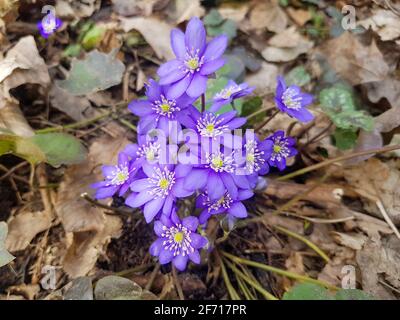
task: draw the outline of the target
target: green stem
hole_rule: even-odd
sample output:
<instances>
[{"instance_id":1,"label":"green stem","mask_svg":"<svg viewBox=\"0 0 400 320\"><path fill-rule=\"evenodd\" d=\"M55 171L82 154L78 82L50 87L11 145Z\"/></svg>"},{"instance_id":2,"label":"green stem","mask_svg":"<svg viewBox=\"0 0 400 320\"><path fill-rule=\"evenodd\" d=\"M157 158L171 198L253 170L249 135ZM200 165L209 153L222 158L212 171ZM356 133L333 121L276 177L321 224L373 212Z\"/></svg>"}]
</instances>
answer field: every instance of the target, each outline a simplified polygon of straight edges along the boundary
<instances>
[{"instance_id":1,"label":"green stem","mask_svg":"<svg viewBox=\"0 0 400 320\"><path fill-rule=\"evenodd\" d=\"M281 269L260 263L232 255L226 252L222 251L221 254L235 262L240 263L254 267L271 272L293 279L306 282L313 283L320 285L332 290L340 290L337 287L322 281L305 276L297 274Z\"/></svg>"},{"instance_id":2,"label":"green stem","mask_svg":"<svg viewBox=\"0 0 400 320\"><path fill-rule=\"evenodd\" d=\"M216 256L219 261L221 268L222 273L225 284L227 288L229 294L232 300L240 300L240 297L232 285L230 281L224 264L223 261L219 255L218 251L215 251Z\"/></svg>"},{"instance_id":3,"label":"green stem","mask_svg":"<svg viewBox=\"0 0 400 320\"><path fill-rule=\"evenodd\" d=\"M314 165L301 169L280 177L276 180L281 181L290 179L294 177L299 176L304 174L324 167L335 163L351 159L357 157L372 154L377 154L391 151L400 149L400 145L396 145L392 146L388 146L381 148L362 151L338 157L324 161Z\"/></svg>"},{"instance_id":4,"label":"green stem","mask_svg":"<svg viewBox=\"0 0 400 320\"><path fill-rule=\"evenodd\" d=\"M276 107L272 107L268 106L270 107L265 107L259 110L258 110L251 114L246 117L247 121L248 121L252 118L262 113L266 112L275 108Z\"/></svg>"},{"instance_id":5,"label":"green stem","mask_svg":"<svg viewBox=\"0 0 400 320\"><path fill-rule=\"evenodd\" d=\"M202 112L204 112L206 108L205 98L205 94L202 94L201 97L201 108Z\"/></svg>"},{"instance_id":6,"label":"green stem","mask_svg":"<svg viewBox=\"0 0 400 320\"><path fill-rule=\"evenodd\" d=\"M312 242L304 237L296 233L279 226L272 226L279 231L304 243L313 250L322 258L328 263L330 262L330 260L328 256L317 246Z\"/></svg>"},{"instance_id":7,"label":"green stem","mask_svg":"<svg viewBox=\"0 0 400 320\"><path fill-rule=\"evenodd\" d=\"M280 111L281 110L276 110L274 113L258 126L255 128L255 132L258 132L259 131L267 125Z\"/></svg>"}]
</instances>

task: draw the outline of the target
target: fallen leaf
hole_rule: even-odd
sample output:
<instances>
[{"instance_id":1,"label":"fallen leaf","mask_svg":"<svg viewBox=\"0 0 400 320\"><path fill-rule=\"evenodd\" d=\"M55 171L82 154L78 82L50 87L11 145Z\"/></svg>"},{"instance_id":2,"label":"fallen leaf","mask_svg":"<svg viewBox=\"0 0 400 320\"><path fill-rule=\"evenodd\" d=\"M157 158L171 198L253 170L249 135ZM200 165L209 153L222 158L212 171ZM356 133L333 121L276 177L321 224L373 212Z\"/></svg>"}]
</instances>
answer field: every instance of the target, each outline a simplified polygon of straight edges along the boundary
<instances>
[{"instance_id":1,"label":"fallen leaf","mask_svg":"<svg viewBox=\"0 0 400 320\"><path fill-rule=\"evenodd\" d=\"M70 285L72 285L65 291L64 298L66 300L93 300L94 298L93 292L92 281L90 277L81 277L74 279Z\"/></svg>"},{"instance_id":2,"label":"fallen leaf","mask_svg":"<svg viewBox=\"0 0 400 320\"><path fill-rule=\"evenodd\" d=\"M344 32L340 37L328 41L320 48L321 52L327 59L332 68L342 77L353 85L355 85L372 82L381 81L385 79L389 72L389 68L382 54L379 50L374 41L368 46L361 44L354 35L348 32Z\"/></svg>"},{"instance_id":3,"label":"fallen leaf","mask_svg":"<svg viewBox=\"0 0 400 320\"><path fill-rule=\"evenodd\" d=\"M290 17L291 18L295 21L298 26L304 26L312 17L311 12L308 10L299 9L295 9L291 7L290 6L287 10L288 13Z\"/></svg>"},{"instance_id":4,"label":"fallen leaf","mask_svg":"<svg viewBox=\"0 0 400 320\"><path fill-rule=\"evenodd\" d=\"M160 7L161 6L165 6L168 2L168 0L112 0L113 6L113 11L120 15L125 16L132 16L136 15L145 16L150 16L153 12L153 8L156 6Z\"/></svg>"},{"instance_id":5,"label":"fallen leaf","mask_svg":"<svg viewBox=\"0 0 400 320\"><path fill-rule=\"evenodd\" d=\"M246 82L251 86L255 86L255 93L261 95L265 95L270 93L274 91L276 86L276 79L279 70L277 66L266 62L262 62L261 67L257 72L246 76Z\"/></svg>"},{"instance_id":6,"label":"fallen leaf","mask_svg":"<svg viewBox=\"0 0 400 320\"><path fill-rule=\"evenodd\" d=\"M116 52L115 50L108 54L102 53L96 50L89 53L84 60L73 59L71 69L68 78L64 80L57 81L57 85L73 95L83 95L99 91L104 90L120 83L125 70L125 66L122 62L115 58Z\"/></svg>"},{"instance_id":7,"label":"fallen leaf","mask_svg":"<svg viewBox=\"0 0 400 320\"><path fill-rule=\"evenodd\" d=\"M6 243L6 247L12 252L14 252L26 249L31 242L36 236L38 234L50 228L51 227L52 217L47 211L36 211L38 212L23 211L11 219L8 223L9 229L9 233L7 237Z\"/></svg>"},{"instance_id":8,"label":"fallen leaf","mask_svg":"<svg viewBox=\"0 0 400 320\"><path fill-rule=\"evenodd\" d=\"M156 54L158 58L168 60L174 59L175 57L170 46L170 33L172 29L172 26L165 22L157 18L153 17L140 17L126 18L120 17L120 25L124 32L128 32L134 29L141 33L144 38L148 44L152 47Z\"/></svg>"},{"instance_id":9,"label":"fallen leaf","mask_svg":"<svg viewBox=\"0 0 400 320\"><path fill-rule=\"evenodd\" d=\"M252 9L249 16L250 30L256 30L262 32L264 28L276 33L280 33L284 31L288 23L288 20L286 15L277 2L273 1L263 2L265 1L258 1Z\"/></svg>"},{"instance_id":10,"label":"fallen leaf","mask_svg":"<svg viewBox=\"0 0 400 320\"><path fill-rule=\"evenodd\" d=\"M175 24L179 24L187 20L194 16L201 17L204 15L205 11L200 2L200 0L172 0L169 4L167 11L169 17Z\"/></svg>"},{"instance_id":11,"label":"fallen leaf","mask_svg":"<svg viewBox=\"0 0 400 320\"><path fill-rule=\"evenodd\" d=\"M33 36L27 36L20 39L16 45L8 51L5 59L0 61L0 109L4 108L7 102L12 101L16 103L15 99L10 96L9 91L11 89L27 83L32 83L39 84L45 87L49 85L50 79L46 65L42 57L40 56Z\"/></svg>"},{"instance_id":12,"label":"fallen leaf","mask_svg":"<svg viewBox=\"0 0 400 320\"><path fill-rule=\"evenodd\" d=\"M16 258L10 254L5 248L5 243L8 231L8 227L7 223L4 222L0 222L0 268L9 263Z\"/></svg>"},{"instance_id":13,"label":"fallen leaf","mask_svg":"<svg viewBox=\"0 0 400 320\"><path fill-rule=\"evenodd\" d=\"M139 285L132 281L128 279L122 277L116 276L106 276L98 281L95 288L95 294L96 300L140 300L142 293L142 289Z\"/></svg>"},{"instance_id":14,"label":"fallen leaf","mask_svg":"<svg viewBox=\"0 0 400 320\"><path fill-rule=\"evenodd\" d=\"M56 12L59 17L67 17L74 18L78 20L77 18L83 18L92 16L96 10L100 9L101 1L97 0L74 1L72 0L58 0L56 3Z\"/></svg>"},{"instance_id":15,"label":"fallen leaf","mask_svg":"<svg viewBox=\"0 0 400 320\"><path fill-rule=\"evenodd\" d=\"M378 33L382 41L387 41L394 40L400 37L400 21L399 16L389 10L379 9L373 11L373 15L369 18L359 21L358 24L366 29L370 28L374 31Z\"/></svg>"},{"instance_id":16,"label":"fallen leaf","mask_svg":"<svg viewBox=\"0 0 400 320\"><path fill-rule=\"evenodd\" d=\"M261 53L264 59L271 62L285 62L293 60L301 54L308 52L313 46L313 42L298 33L295 27L291 27L276 35L269 40L269 44Z\"/></svg>"}]
</instances>

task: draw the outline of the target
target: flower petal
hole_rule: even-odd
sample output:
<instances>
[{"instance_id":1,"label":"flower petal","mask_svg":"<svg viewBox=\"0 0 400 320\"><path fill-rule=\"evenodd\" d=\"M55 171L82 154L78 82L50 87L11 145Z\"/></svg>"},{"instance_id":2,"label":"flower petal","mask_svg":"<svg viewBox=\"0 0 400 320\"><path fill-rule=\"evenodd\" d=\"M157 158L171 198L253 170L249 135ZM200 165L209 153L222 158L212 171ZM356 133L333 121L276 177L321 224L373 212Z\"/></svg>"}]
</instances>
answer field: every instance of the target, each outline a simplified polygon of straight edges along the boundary
<instances>
[{"instance_id":1,"label":"flower petal","mask_svg":"<svg viewBox=\"0 0 400 320\"><path fill-rule=\"evenodd\" d=\"M149 183L148 178L142 178L144 179L140 179L133 181L130 187L131 191L136 192L140 192L151 187L151 186Z\"/></svg>"},{"instance_id":2,"label":"flower petal","mask_svg":"<svg viewBox=\"0 0 400 320\"><path fill-rule=\"evenodd\" d=\"M154 198L154 196L147 190L145 190L139 193L133 193L126 198L125 204L133 208L135 208L139 207L143 205Z\"/></svg>"},{"instance_id":3,"label":"flower petal","mask_svg":"<svg viewBox=\"0 0 400 320\"><path fill-rule=\"evenodd\" d=\"M178 255L173 260L173 264L178 270L183 271L186 269L187 263L189 259L188 256Z\"/></svg>"},{"instance_id":4,"label":"flower petal","mask_svg":"<svg viewBox=\"0 0 400 320\"><path fill-rule=\"evenodd\" d=\"M142 117L150 114L154 112L154 111L152 108L151 103L147 100L134 100L128 105L128 109L134 114L140 117Z\"/></svg>"},{"instance_id":5,"label":"flower petal","mask_svg":"<svg viewBox=\"0 0 400 320\"><path fill-rule=\"evenodd\" d=\"M189 22L186 29L185 36L185 41L186 47L190 50L195 50L193 51L199 50L199 54L200 56L203 52L204 48L206 44L206 32L203 24L199 18L195 17L193 17Z\"/></svg>"},{"instance_id":6,"label":"flower petal","mask_svg":"<svg viewBox=\"0 0 400 320\"><path fill-rule=\"evenodd\" d=\"M150 223L153 219L160 211L165 201L165 199L163 198L157 198L155 199L150 201L146 203L146 204L144 207L144 216L147 223Z\"/></svg>"},{"instance_id":7,"label":"flower petal","mask_svg":"<svg viewBox=\"0 0 400 320\"><path fill-rule=\"evenodd\" d=\"M231 205L232 206L228 209L228 213L238 218L243 218L247 217L247 211L244 205L240 202L236 202Z\"/></svg>"},{"instance_id":8,"label":"flower petal","mask_svg":"<svg viewBox=\"0 0 400 320\"><path fill-rule=\"evenodd\" d=\"M158 239L152 243L149 250L151 255L156 257L160 255L162 249L162 245L164 240L161 238Z\"/></svg>"},{"instance_id":9,"label":"flower petal","mask_svg":"<svg viewBox=\"0 0 400 320\"><path fill-rule=\"evenodd\" d=\"M224 35L221 35L216 37L207 44L207 47L204 53L204 58L205 62L211 61L220 58L223 54L227 46L228 42L228 38Z\"/></svg>"},{"instance_id":10,"label":"flower petal","mask_svg":"<svg viewBox=\"0 0 400 320\"><path fill-rule=\"evenodd\" d=\"M175 99L181 96L187 89L190 84L193 77L190 75L186 75L178 81L176 83L172 84L167 93L167 98L170 99Z\"/></svg>"},{"instance_id":11,"label":"flower petal","mask_svg":"<svg viewBox=\"0 0 400 320\"><path fill-rule=\"evenodd\" d=\"M198 97L204 93L205 93L207 86L207 77L204 76L198 73L196 73L193 77L192 81L191 82L186 91L187 94L191 97Z\"/></svg>"},{"instance_id":12,"label":"flower petal","mask_svg":"<svg viewBox=\"0 0 400 320\"><path fill-rule=\"evenodd\" d=\"M217 173L213 172L211 172L208 177L207 188L208 195L211 200L218 200L223 196L225 192L225 188L224 184L222 180Z\"/></svg>"},{"instance_id":13,"label":"flower petal","mask_svg":"<svg viewBox=\"0 0 400 320\"><path fill-rule=\"evenodd\" d=\"M182 59L185 57L186 51L185 39L185 35L180 29L174 28L171 32L171 46L175 54L178 58Z\"/></svg>"},{"instance_id":14,"label":"flower petal","mask_svg":"<svg viewBox=\"0 0 400 320\"><path fill-rule=\"evenodd\" d=\"M194 232L195 232L198 226L199 222L197 217L191 216L187 216L189 217L185 217L182 221L182 225L188 229Z\"/></svg>"},{"instance_id":15,"label":"flower petal","mask_svg":"<svg viewBox=\"0 0 400 320\"><path fill-rule=\"evenodd\" d=\"M97 199L103 199L111 197L116 193L119 187L120 186L111 186L107 187L103 187L96 190L95 197Z\"/></svg>"},{"instance_id":16,"label":"flower petal","mask_svg":"<svg viewBox=\"0 0 400 320\"><path fill-rule=\"evenodd\" d=\"M163 228L164 226L162 222L158 220L154 222L154 231L157 236L161 237L164 231Z\"/></svg>"},{"instance_id":17,"label":"flower petal","mask_svg":"<svg viewBox=\"0 0 400 320\"><path fill-rule=\"evenodd\" d=\"M195 251L189 254L189 258L192 262L196 264L200 264L201 259L200 256L199 252L196 249Z\"/></svg>"},{"instance_id":18,"label":"flower petal","mask_svg":"<svg viewBox=\"0 0 400 320\"><path fill-rule=\"evenodd\" d=\"M188 175L185 180L184 186L186 189L195 191L195 190L203 188L206 185L208 176L208 171L203 169L193 169Z\"/></svg>"},{"instance_id":19,"label":"flower petal","mask_svg":"<svg viewBox=\"0 0 400 320\"><path fill-rule=\"evenodd\" d=\"M175 73L180 72L179 67L181 66L182 62L176 59L172 60L171 60L163 64L158 68L157 73L161 78L170 75L171 73Z\"/></svg>"},{"instance_id":20,"label":"flower petal","mask_svg":"<svg viewBox=\"0 0 400 320\"><path fill-rule=\"evenodd\" d=\"M213 60L206 63L201 67L200 74L203 75L208 75L215 72L216 71L222 67L225 63L225 59L221 58L218 59L214 60Z\"/></svg>"},{"instance_id":21,"label":"flower petal","mask_svg":"<svg viewBox=\"0 0 400 320\"><path fill-rule=\"evenodd\" d=\"M193 248L198 249L203 248L207 243L208 242L206 238L196 233L192 233L190 236L192 241L191 244Z\"/></svg>"},{"instance_id":22,"label":"flower petal","mask_svg":"<svg viewBox=\"0 0 400 320\"><path fill-rule=\"evenodd\" d=\"M172 261L173 257L173 251L165 249L162 249L159 255L159 260L160 264L166 264Z\"/></svg>"}]
</instances>

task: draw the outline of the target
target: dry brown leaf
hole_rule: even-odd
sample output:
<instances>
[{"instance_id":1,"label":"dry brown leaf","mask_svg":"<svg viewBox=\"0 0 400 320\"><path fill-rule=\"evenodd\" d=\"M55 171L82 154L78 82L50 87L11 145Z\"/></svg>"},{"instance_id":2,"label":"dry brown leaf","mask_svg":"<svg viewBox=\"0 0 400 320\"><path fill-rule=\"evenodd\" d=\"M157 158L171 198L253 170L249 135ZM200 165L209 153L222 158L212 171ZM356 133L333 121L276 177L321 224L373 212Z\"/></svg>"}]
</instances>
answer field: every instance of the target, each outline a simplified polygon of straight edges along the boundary
<instances>
[{"instance_id":1,"label":"dry brown leaf","mask_svg":"<svg viewBox=\"0 0 400 320\"><path fill-rule=\"evenodd\" d=\"M400 289L400 258L399 254L400 248L400 241L394 234L378 242L369 240L360 251L357 251L356 257L358 265L361 271L362 277L362 284L363 290L380 299L395 299L395 296L391 293L389 289L379 282L383 280L395 288Z\"/></svg>"},{"instance_id":2,"label":"dry brown leaf","mask_svg":"<svg viewBox=\"0 0 400 320\"><path fill-rule=\"evenodd\" d=\"M56 3L56 12L59 17L65 17L77 19L91 16L99 9L101 5L101 1L97 0L86 0L82 1L82 0L78 1L74 0L58 0Z\"/></svg>"},{"instance_id":3,"label":"dry brown leaf","mask_svg":"<svg viewBox=\"0 0 400 320\"><path fill-rule=\"evenodd\" d=\"M262 1L258 1L252 9L250 13L249 22L250 26L250 30L256 30L261 32L265 29L277 33L283 32L288 24L288 20L285 12L284 12L276 1L270 1L266 2Z\"/></svg>"},{"instance_id":4,"label":"dry brown leaf","mask_svg":"<svg viewBox=\"0 0 400 320\"><path fill-rule=\"evenodd\" d=\"M375 158L370 158L365 162L361 163L356 166L349 167L344 170L344 177L353 188L357 192L363 196L362 199L364 204L364 208L370 213L382 219L382 215L376 206L374 199L379 198L382 202L389 216L396 225L400 225L400 180L399 161L395 160L389 161L385 163Z\"/></svg>"},{"instance_id":5,"label":"dry brown leaf","mask_svg":"<svg viewBox=\"0 0 400 320\"><path fill-rule=\"evenodd\" d=\"M127 16L132 16L136 15L145 16L150 16L153 12L153 8L156 7L165 6L169 0L112 0L113 6L113 11L120 15Z\"/></svg>"},{"instance_id":6,"label":"dry brown leaf","mask_svg":"<svg viewBox=\"0 0 400 320\"><path fill-rule=\"evenodd\" d=\"M270 93L274 91L276 86L276 79L279 70L277 66L269 63L263 62L261 66L260 70L253 74L248 75L246 78L246 82L251 86L255 86L255 92L260 95L265 95Z\"/></svg>"},{"instance_id":7,"label":"dry brown leaf","mask_svg":"<svg viewBox=\"0 0 400 320\"><path fill-rule=\"evenodd\" d=\"M297 9L297 10L291 7L290 6L287 10L288 13L290 17L291 18L295 21L298 26L302 26L312 18L312 16L309 10Z\"/></svg>"},{"instance_id":8,"label":"dry brown leaf","mask_svg":"<svg viewBox=\"0 0 400 320\"><path fill-rule=\"evenodd\" d=\"M264 59L271 62L285 62L293 60L301 54L308 52L313 46L313 42L309 40L303 36L298 32L294 26L276 35L270 39L269 44L261 53Z\"/></svg>"},{"instance_id":9,"label":"dry brown leaf","mask_svg":"<svg viewBox=\"0 0 400 320\"><path fill-rule=\"evenodd\" d=\"M331 234L336 242L341 245L355 250L360 250L363 246L367 239L368 238L364 235L360 233L344 233L333 231L332 230Z\"/></svg>"},{"instance_id":10,"label":"dry brown leaf","mask_svg":"<svg viewBox=\"0 0 400 320\"><path fill-rule=\"evenodd\" d=\"M370 28L374 31L377 32L380 37L382 41L387 41L394 40L400 37L400 18L393 12L389 10L379 9L373 11L373 15L369 18L368 18L357 23L366 29Z\"/></svg>"},{"instance_id":11,"label":"dry brown leaf","mask_svg":"<svg viewBox=\"0 0 400 320\"><path fill-rule=\"evenodd\" d=\"M157 18L153 17L140 17L126 18L120 17L120 26L126 33L134 29L141 33L144 38L148 44L152 47L156 54L158 58L163 59L170 60L175 57L170 46L170 33L172 29L172 26L165 22Z\"/></svg>"},{"instance_id":12,"label":"dry brown leaf","mask_svg":"<svg viewBox=\"0 0 400 320\"><path fill-rule=\"evenodd\" d=\"M238 24L240 24L245 18L249 10L249 6L245 3L246 4L238 4L234 6L227 4L226 5L222 4L218 9L218 11L222 17L222 18L226 19L230 19L234 21Z\"/></svg>"},{"instance_id":13,"label":"dry brown leaf","mask_svg":"<svg viewBox=\"0 0 400 320\"><path fill-rule=\"evenodd\" d=\"M84 276L93 268L98 257L102 252L105 245L109 242L110 238L118 236L121 226L121 220L117 217L111 217L104 214L103 209L93 206L79 196L84 192L93 193L90 184L101 179L101 165L115 163L118 152L124 148L129 142L121 133L118 137L113 138L106 136L100 138L91 145L88 156L87 161L78 165L68 167L65 172L64 179L60 185L55 206L56 211L63 225L66 232L73 232L73 240L65 257L63 265L64 269L71 277Z\"/></svg>"},{"instance_id":14,"label":"dry brown leaf","mask_svg":"<svg viewBox=\"0 0 400 320\"><path fill-rule=\"evenodd\" d=\"M34 212L25 211L20 213L11 219L8 223L9 232L6 241L6 246L9 251L14 252L26 249L36 235L50 228L51 227L52 217L48 212L44 211Z\"/></svg>"},{"instance_id":15,"label":"dry brown leaf","mask_svg":"<svg viewBox=\"0 0 400 320\"><path fill-rule=\"evenodd\" d=\"M34 135L34 132L26 120L20 109L18 105L17 105L12 102L5 100L2 108L0 114L0 129L4 129L12 132L17 135L25 137L29 137Z\"/></svg>"},{"instance_id":16,"label":"dry brown leaf","mask_svg":"<svg viewBox=\"0 0 400 320\"><path fill-rule=\"evenodd\" d=\"M9 91L11 89L27 83L32 83L39 84L46 87L50 82L50 79L47 67L42 57L40 56L33 36L27 36L22 38L21 38L15 46L9 50L5 58L0 63L0 90L0 110L6 105L6 100L11 101L15 100L10 96Z\"/></svg>"},{"instance_id":17,"label":"dry brown leaf","mask_svg":"<svg viewBox=\"0 0 400 320\"><path fill-rule=\"evenodd\" d=\"M18 285L7 288L7 292L12 293L10 294L22 295L25 299L29 300L33 300L40 290L40 286L36 284L28 284L23 283L23 284Z\"/></svg>"},{"instance_id":18,"label":"dry brown leaf","mask_svg":"<svg viewBox=\"0 0 400 320\"><path fill-rule=\"evenodd\" d=\"M342 77L354 85L384 80L387 76L389 72L389 67L385 61L383 56L376 45L374 41L369 46L365 46L359 42L355 36L349 32L345 32L340 37L327 41L321 48L321 52L327 59L332 68Z\"/></svg>"},{"instance_id":19,"label":"dry brown leaf","mask_svg":"<svg viewBox=\"0 0 400 320\"><path fill-rule=\"evenodd\" d=\"M179 24L189 19L194 16L201 17L204 15L205 11L200 2L200 0L172 0L167 10L169 18L176 24Z\"/></svg>"}]
</instances>

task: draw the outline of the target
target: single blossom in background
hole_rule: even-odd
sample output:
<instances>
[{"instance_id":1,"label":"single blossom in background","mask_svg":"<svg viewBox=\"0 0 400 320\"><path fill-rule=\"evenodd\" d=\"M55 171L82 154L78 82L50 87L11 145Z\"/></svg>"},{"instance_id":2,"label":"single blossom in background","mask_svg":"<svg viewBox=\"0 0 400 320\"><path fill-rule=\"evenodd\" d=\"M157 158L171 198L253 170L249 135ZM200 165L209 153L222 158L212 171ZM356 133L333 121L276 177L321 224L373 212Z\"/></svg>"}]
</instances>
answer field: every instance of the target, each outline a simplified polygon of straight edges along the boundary
<instances>
[{"instance_id":1,"label":"single blossom in background","mask_svg":"<svg viewBox=\"0 0 400 320\"><path fill-rule=\"evenodd\" d=\"M171 85L168 91L169 98L177 98L186 92L191 97L196 98L205 93L206 89L208 76L216 71L224 65L224 60L222 56L227 46L228 39L225 35L221 35L206 43L206 31L203 24L199 18L193 17L188 24L185 33L178 29L173 29L171 33L171 46L177 58L167 62L159 67L157 74L160 76L160 85Z\"/></svg>"},{"instance_id":2,"label":"single blossom in background","mask_svg":"<svg viewBox=\"0 0 400 320\"><path fill-rule=\"evenodd\" d=\"M244 167L246 175L254 175L252 174L261 175L266 175L269 171L268 159L269 159L273 151L273 141L266 139L260 142L256 136L249 138L246 131L246 140L243 147L243 161L242 166Z\"/></svg>"},{"instance_id":3,"label":"single blossom in background","mask_svg":"<svg viewBox=\"0 0 400 320\"><path fill-rule=\"evenodd\" d=\"M150 247L150 254L158 258L160 264L167 264L171 262L178 270L183 271L185 270L189 259L196 264L200 264L200 255L199 250L205 246L208 242L206 238L197 233L197 228L199 223L197 217L190 216L180 220L174 211L169 218L163 215L161 219L154 222L154 230L158 238Z\"/></svg>"},{"instance_id":4,"label":"single blossom in background","mask_svg":"<svg viewBox=\"0 0 400 320\"><path fill-rule=\"evenodd\" d=\"M295 146L296 142L294 138L290 137L285 137L284 131L277 131L266 139L273 141L273 151L268 160L269 165L277 167L281 171L286 168L286 159L294 156L298 153L294 146Z\"/></svg>"},{"instance_id":5,"label":"single blossom in background","mask_svg":"<svg viewBox=\"0 0 400 320\"><path fill-rule=\"evenodd\" d=\"M199 220L202 225L207 222L209 218L213 215L221 214L225 214L229 217L234 219L247 217L247 212L246 208L241 201L251 198L255 194L250 190L239 190L237 195L238 196L234 197L226 190L222 197L217 200L211 200L209 197L207 191L199 195L196 200L196 208L201 208L204 210L200 213Z\"/></svg>"},{"instance_id":6,"label":"single blossom in background","mask_svg":"<svg viewBox=\"0 0 400 320\"><path fill-rule=\"evenodd\" d=\"M232 103L234 100L248 95L254 90L254 87L249 87L247 83L243 83L239 85L234 82L233 80L229 80L227 86L214 96L212 105L208 111L215 112L219 111L222 106Z\"/></svg>"},{"instance_id":7,"label":"single blossom in background","mask_svg":"<svg viewBox=\"0 0 400 320\"><path fill-rule=\"evenodd\" d=\"M63 23L62 20L58 18L51 14L48 14L43 20L37 23L37 27L42 37L47 39L48 37L61 27Z\"/></svg>"},{"instance_id":8,"label":"single blossom in background","mask_svg":"<svg viewBox=\"0 0 400 320\"><path fill-rule=\"evenodd\" d=\"M278 82L276 90L275 100L277 108L281 111L286 113L290 116L297 119L302 122L307 122L311 121L314 117L313 115L306 107L311 104L313 100L312 94L302 93L300 87L295 85L287 86L283 77L279 76L277 80Z\"/></svg>"},{"instance_id":9,"label":"single blossom in background","mask_svg":"<svg viewBox=\"0 0 400 320\"><path fill-rule=\"evenodd\" d=\"M193 192L185 189L183 184L186 173L186 166L182 165L167 165L163 166L159 165L152 165L146 162L142 165L142 169L146 177L132 181L130 185L130 189L132 192L126 199L125 204L133 208L143 207L144 215L146 222L149 223L160 213L169 216L173 208L176 198L181 198L190 196Z\"/></svg>"},{"instance_id":10,"label":"single blossom in background","mask_svg":"<svg viewBox=\"0 0 400 320\"><path fill-rule=\"evenodd\" d=\"M112 165L102 165L102 173L106 180L92 184L91 187L97 189L95 195L95 199L102 199L111 197L118 192L118 196L123 196L128 190L131 182L135 176L136 169L134 165L134 161L130 160L128 156L125 152L120 152L118 156L118 164L114 166Z\"/></svg>"},{"instance_id":11,"label":"single blossom in background","mask_svg":"<svg viewBox=\"0 0 400 320\"><path fill-rule=\"evenodd\" d=\"M143 135L154 129L161 129L167 137L169 134L169 121L176 119L177 114L189 106L194 100L185 94L176 99L168 97L167 93L168 87L162 86L152 79L150 79L148 84L146 84L146 95L147 99L141 100L134 100L129 104L128 109L134 114L140 118L138 124L138 134Z\"/></svg>"}]
</instances>

